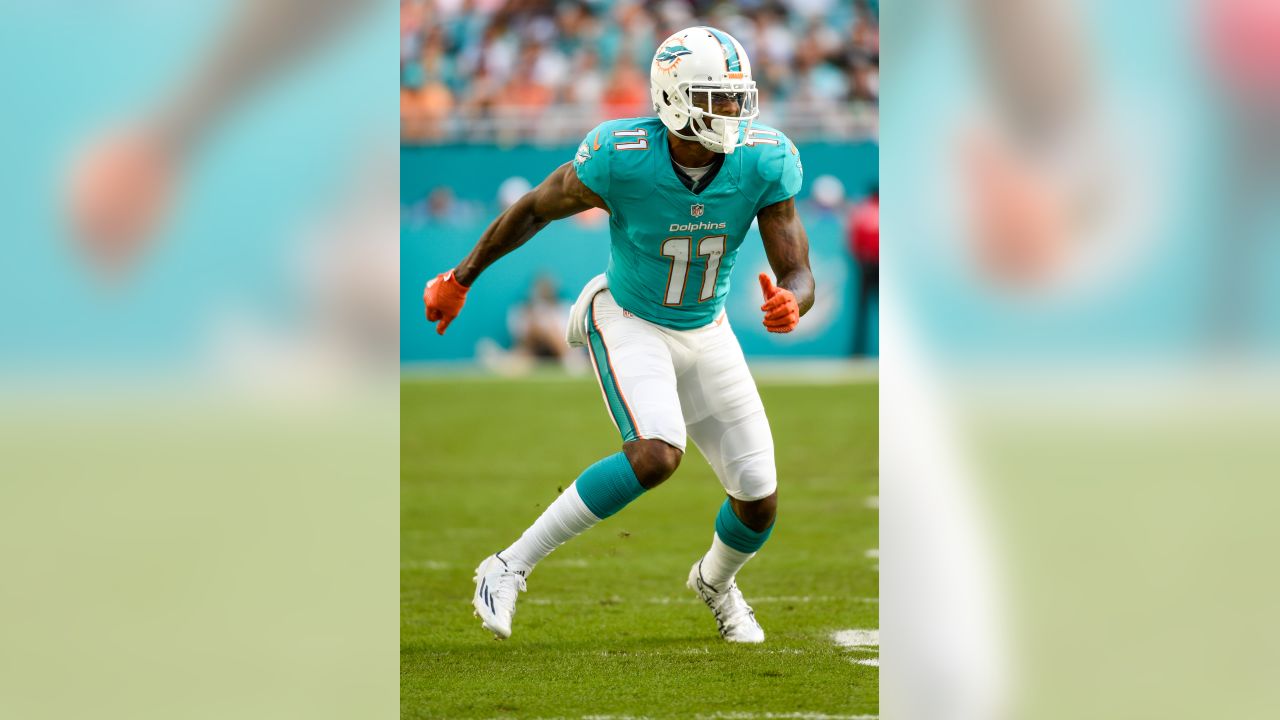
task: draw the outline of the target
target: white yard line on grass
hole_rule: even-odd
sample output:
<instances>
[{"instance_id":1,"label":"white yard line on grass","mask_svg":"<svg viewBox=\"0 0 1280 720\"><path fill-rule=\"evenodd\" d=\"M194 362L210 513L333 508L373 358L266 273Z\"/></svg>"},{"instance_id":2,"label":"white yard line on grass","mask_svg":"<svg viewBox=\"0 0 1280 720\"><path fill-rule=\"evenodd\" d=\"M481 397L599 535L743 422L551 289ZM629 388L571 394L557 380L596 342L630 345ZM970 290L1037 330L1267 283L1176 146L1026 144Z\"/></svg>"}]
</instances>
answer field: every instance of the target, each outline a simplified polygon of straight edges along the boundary
<instances>
[{"instance_id":1,"label":"white yard line on grass","mask_svg":"<svg viewBox=\"0 0 1280 720\"><path fill-rule=\"evenodd\" d=\"M847 629L833 632L831 636L832 641L840 647L849 648L879 647L879 630Z\"/></svg>"},{"instance_id":2,"label":"white yard line on grass","mask_svg":"<svg viewBox=\"0 0 1280 720\"><path fill-rule=\"evenodd\" d=\"M878 630L856 629L847 629L833 632L830 637L836 645L847 650L851 653L860 652L877 652L880 644ZM850 663L879 668L879 658L848 656L847 659Z\"/></svg>"}]
</instances>

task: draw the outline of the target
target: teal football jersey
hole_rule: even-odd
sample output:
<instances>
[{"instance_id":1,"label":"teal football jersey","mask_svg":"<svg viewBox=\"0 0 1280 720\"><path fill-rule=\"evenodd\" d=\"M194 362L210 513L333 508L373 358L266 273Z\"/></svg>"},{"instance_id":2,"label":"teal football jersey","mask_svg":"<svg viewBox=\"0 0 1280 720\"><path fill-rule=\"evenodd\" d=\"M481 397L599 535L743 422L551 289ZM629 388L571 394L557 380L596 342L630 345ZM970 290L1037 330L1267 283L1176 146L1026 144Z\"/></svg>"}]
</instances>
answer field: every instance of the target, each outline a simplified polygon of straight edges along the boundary
<instances>
[{"instance_id":1,"label":"teal football jersey","mask_svg":"<svg viewBox=\"0 0 1280 720\"><path fill-rule=\"evenodd\" d=\"M743 239L760 209L795 196L802 184L802 168L797 148L781 132L755 123L743 145L727 156L714 179L696 194L684 185L671 164L666 128L658 117L606 121L590 132L573 160L579 179L606 202L610 215L611 253L606 273L612 294L621 307L646 320L672 329L692 329L712 323L722 310L730 287L730 276Z\"/></svg>"}]
</instances>

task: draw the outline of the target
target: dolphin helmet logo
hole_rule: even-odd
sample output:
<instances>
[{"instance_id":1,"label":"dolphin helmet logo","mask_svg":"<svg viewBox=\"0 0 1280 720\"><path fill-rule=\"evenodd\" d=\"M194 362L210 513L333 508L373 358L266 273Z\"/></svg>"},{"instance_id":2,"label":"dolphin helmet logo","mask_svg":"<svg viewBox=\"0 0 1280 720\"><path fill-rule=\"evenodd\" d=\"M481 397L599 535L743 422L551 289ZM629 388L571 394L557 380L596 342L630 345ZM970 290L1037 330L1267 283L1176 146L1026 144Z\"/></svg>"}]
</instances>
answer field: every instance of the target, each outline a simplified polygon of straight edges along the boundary
<instances>
[{"instance_id":1,"label":"dolphin helmet logo","mask_svg":"<svg viewBox=\"0 0 1280 720\"><path fill-rule=\"evenodd\" d=\"M684 56L692 54L692 51L680 44L676 44L660 48L655 58L655 62L659 68L665 72L672 70L680 63L680 59Z\"/></svg>"}]
</instances>

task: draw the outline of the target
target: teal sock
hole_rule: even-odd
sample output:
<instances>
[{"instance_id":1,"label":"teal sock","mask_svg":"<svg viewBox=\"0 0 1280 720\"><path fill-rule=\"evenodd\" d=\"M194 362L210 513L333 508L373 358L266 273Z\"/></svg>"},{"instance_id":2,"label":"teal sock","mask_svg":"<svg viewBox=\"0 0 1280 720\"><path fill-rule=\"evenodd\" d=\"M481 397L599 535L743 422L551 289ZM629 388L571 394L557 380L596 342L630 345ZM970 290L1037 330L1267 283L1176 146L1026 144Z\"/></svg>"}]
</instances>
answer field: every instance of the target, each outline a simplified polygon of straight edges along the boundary
<instances>
[{"instance_id":1,"label":"teal sock","mask_svg":"<svg viewBox=\"0 0 1280 720\"><path fill-rule=\"evenodd\" d=\"M603 459L587 468L574 482L579 495L590 511L600 519L604 519L614 514L645 492L645 488L639 483L629 462L624 454L620 452Z\"/></svg>"},{"instance_id":2,"label":"teal sock","mask_svg":"<svg viewBox=\"0 0 1280 720\"><path fill-rule=\"evenodd\" d=\"M715 528L717 536L728 546L742 553L755 553L763 546L768 539L773 529L773 525L761 532L754 531L743 523L733 511L730 501L726 499L719 512L716 521Z\"/></svg>"}]
</instances>

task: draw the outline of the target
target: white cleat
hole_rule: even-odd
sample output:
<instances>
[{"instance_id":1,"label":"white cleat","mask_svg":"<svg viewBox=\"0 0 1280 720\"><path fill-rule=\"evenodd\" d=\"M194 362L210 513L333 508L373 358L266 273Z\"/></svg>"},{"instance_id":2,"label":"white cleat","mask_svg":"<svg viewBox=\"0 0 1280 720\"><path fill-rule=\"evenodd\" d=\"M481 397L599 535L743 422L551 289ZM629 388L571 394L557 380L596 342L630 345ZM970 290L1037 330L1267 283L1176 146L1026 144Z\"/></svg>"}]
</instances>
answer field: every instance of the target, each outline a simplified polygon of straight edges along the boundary
<instances>
[{"instance_id":1,"label":"white cleat","mask_svg":"<svg viewBox=\"0 0 1280 720\"><path fill-rule=\"evenodd\" d=\"M476 569L474 579L476 588L472 603L475 610L475 615L481 619L484 628L494 633L498 639L510 638L512 621L518 592L526 590L525 574L510 569L507 563L496 554L484 559Z\"/></svg>"},{"instance_id":2,"label":"white cleat","mask_svg":"<svg viewBox=\"0 0 1280 720\"><path fill-rule=\"evenodd\" d=\"M744 643L762 643L765 639L765 633L755 617L753 609L747 604L735 582L730 580L727 586L718 589L703 581L700 571L701 558L691 568L687 584L712 611L716 619L721 637L729 642Z\"/></svg>"}]
</instances>

